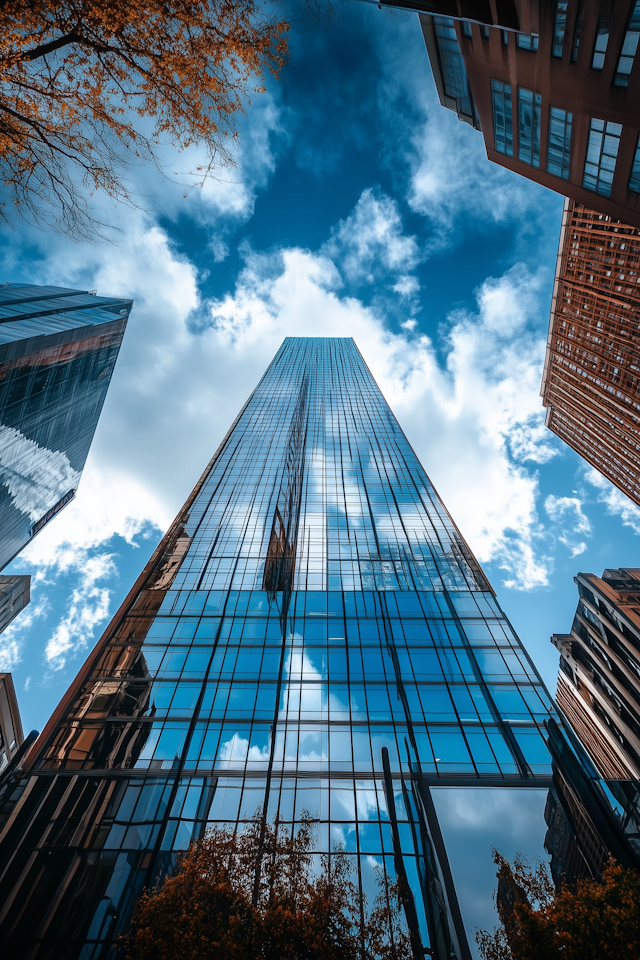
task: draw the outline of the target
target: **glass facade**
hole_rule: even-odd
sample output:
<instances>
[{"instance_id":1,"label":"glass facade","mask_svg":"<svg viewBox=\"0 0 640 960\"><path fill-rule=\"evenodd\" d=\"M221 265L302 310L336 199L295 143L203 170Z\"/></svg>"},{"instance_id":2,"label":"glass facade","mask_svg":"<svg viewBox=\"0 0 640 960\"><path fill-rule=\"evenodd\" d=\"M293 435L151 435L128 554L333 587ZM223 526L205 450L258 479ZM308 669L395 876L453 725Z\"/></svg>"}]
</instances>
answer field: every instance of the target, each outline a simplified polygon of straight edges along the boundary
<instances>
[{"instance_id":1,"label":"glass facade","mask_svg":"<svg viewBox=\"0 0 640 960\"><path fill-rule=\"evenodd\" d=\"M622 128L620 124L592 118L590 124L590 131L583 180L583 187L606 197L610 197L614 175Z\"/></svg>"},{"instance_id":2,"label":"glass facade","mask_svg":"<svg viewBox=\"0 0 640 960\"><path fill-rule=\"evenodd\" d=\"M566 180L569 176L571 143L572 113L551 106L549 116L549 126L547 160L547 172Z\"/></svg>"},{"instance_id":3,"label":"glass facade","mask_svg":"<svg viewBox=\"0 0 640 960\"><path fill-rule=\"evenodd\" d=\"M491 83L493 112L494 138L495 151L513 157L513 130L511 85L492 79Z\"/></svg>"},{"instance_id":4,"label":"glass facade","mask_svg":"<svg viewBox=\"0 0 640 960\"><path fill-rule=\"evenodd\" d=\"M450 517L351 339L287 338L181 511L34 748L23 771L0 788L0 933L8 956L103 958L127 924L137 894L175 863L176 852L216 822L239 827L257 811L295 826L306 809L315 820L320 851L349 858L355 882L373 896L380 866L403 880L405 915L415 941L437 960L469 960L479 896L491 911L491 842L503 849L505 824L518 819L525 846L534 834L553 851L571 834L553 778L555 707L478 564ZM461 850L484 882L483 891L466 880Z\"/></svg>"},{"instance_id":5,"label":"glass facade","mask_svg":"<svg viewBox=\"0 0 640 960\"><path fill-rule=\"evenodd\" d=\"M63 288L8 284L0 287L0 566L1 570L55 514L73 499L110 382L131 307L131 302Z\"/></svg>"}]
</instances>

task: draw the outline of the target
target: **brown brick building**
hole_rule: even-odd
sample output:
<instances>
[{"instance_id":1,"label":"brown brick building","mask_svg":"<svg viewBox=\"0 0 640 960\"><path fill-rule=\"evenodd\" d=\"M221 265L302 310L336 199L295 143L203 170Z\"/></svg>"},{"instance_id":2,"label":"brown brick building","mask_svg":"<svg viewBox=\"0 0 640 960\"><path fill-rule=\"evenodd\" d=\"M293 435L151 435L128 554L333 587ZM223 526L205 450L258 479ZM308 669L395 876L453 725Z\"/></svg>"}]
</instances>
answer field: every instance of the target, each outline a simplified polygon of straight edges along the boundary
<instances>
[{"instance_id":1,"label":"brown brick building","mask_svg":"<svg viewBox=\"0 0 640 960\"><path fill-rule=\"evenodd\" d=\"M571 199L640 228L640 0L523 0L517 5L516 30L471 21L483 19L480 3L477 16L467 20L454 17L471 15L474 4L450 1L431 5L452 11L446 16L420 14L421 23L441 103L483 132L488 158ZM511 23L513 16L493 16L493 23ZM428 0L417 0L413 6L429 9Z\"/></svg>"},{"instance_id":2,"label":"brown brick building","mask_svg":"<svg viewBox=\"0 0 640 960\"><path fill-rule=\"evenodd\" d=\"M547 426L640 506L640 230L611 219L568 199L564 210L541 393L547 411Z\"/></svg>"}]
</instances>

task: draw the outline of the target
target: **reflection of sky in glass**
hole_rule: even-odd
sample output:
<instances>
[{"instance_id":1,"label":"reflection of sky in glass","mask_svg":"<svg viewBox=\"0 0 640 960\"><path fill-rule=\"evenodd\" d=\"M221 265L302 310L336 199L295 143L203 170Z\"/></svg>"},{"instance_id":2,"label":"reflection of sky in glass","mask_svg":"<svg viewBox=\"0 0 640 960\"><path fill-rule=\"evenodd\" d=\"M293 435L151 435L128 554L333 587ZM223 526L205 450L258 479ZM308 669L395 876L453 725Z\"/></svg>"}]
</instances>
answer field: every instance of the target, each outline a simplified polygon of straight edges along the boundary
<instances>
[{"instance_id":1,"label":"reflection of sky in glass","mask_svg":"<svg viewBox=\"0 0 640 960\"><path fill-rule=\"evenodd\" d=\"M474 934L477 927L493 930L499 921L492 898L497 886L496 869L492 859L492 847L512 859L518 852L531 859L540 858L546 862L550 859L543 848L547 826L543 817L548 790L523 788L435 788L432 792L451 867L468 939L473 952L476 957Z\"/></svg>"}]
</instances>

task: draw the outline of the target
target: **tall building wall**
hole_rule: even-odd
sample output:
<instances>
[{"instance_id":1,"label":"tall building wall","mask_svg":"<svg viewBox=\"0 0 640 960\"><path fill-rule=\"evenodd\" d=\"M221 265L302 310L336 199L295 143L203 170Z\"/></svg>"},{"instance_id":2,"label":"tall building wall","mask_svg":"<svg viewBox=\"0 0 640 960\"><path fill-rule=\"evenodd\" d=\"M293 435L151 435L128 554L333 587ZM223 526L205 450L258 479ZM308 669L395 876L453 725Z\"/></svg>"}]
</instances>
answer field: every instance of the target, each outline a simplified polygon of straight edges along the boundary
<instances>
[{"instance_id":1,"label":"tall building wall","mask_svg":"<svg viewBox=\"0 0 640 960\"><path fill-rule=\"evenodd\" d=\"M640 230L618 222L572 201L567 201L564 212L541 393L547 410L547 425L552 430L635 502L640 505L640 339L639 330L640 292Z\"/></svg>"},{"instance_id":2,"label":"tall building wall","mask_svg":"<svg viewBox=\"0 0 640 960\"><path fill-rule=\"evenodd\" d=\"M320 852L349 857L354 881L373 899L381 866L405 881L405 915L415 943L439 960L470 959L479 897L491 910L491 843L501 847L501 826L515 806L526 844L533 829L561 857L596 875L608 842L582 854L578 834L591 837L602 815L595 800L582 821L563 807L569 797L575 812L586 789L579 757L562 741L554 705L479 566L438 496L351 339L286 339L179 514L15 777L0 792L0 936L8 956L102 958L128 923L137 894L173 865L177 852L213 824L239 827L258 812L295 826L306 809L314 819ZM569 779L554 779L555 763L565 757ZM613 845L621 862L630 862L633 850ZM543 817L548 791L555 790L546 825Z\"/></svg>"},{"instance_id":3,"label":"tall building wall","mask_svg":"<svg viewBox=\"0 0 640 960\"><path fill-rule=\"evenodd\" d=\"M104 297L65 288L10 284L0 286L0 570L74 497L110 382L131 307L131 301Z\"/></svg>"}]
</instances>

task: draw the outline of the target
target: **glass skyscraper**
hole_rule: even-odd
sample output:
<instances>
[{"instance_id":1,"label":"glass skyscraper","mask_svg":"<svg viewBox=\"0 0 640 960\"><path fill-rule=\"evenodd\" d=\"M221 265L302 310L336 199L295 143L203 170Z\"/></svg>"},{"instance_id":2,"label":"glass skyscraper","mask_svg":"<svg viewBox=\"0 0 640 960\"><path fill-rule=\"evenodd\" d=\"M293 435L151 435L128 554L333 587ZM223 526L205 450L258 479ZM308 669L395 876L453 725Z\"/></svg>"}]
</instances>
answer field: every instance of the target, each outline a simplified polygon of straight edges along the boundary
<instances>
[{"instance_id":1,"label":"glass skyscraper","mask_svg":"<svg viewBox=\"0 0 640 960\"><path fill-rule=\"evenodd\" d=\"M0 570L74 497L109 385L132 305L131 301L97 296L91 293L59 287L7 284L0 286Z\"/></svg>"},{"instance_id":2,"label":"glass skyscraper","mask_svg":"<svg viewBox=\"0 0 640 960\"><path fill-rule=\"evenodd\" d=\"M319 849L350 857L354 876L368 894L375 895L379 866L401 879L407 923L421 955L463 960L472 956L474 924L491 925L491 891L495 883L490 843L531 842L540 854L548 826L557 849L575 837L552 778L549 730L563 747L553 704L472 553L442 504L352 339L292 338L286 340L224 439L194 490L19 771L12 773L0 794L0 936L8 957L104 958L128 922L136 895L174 863L175 854L214 823L239 824L257 812L295 824L307 810L316 821Z\"/></svg>"}]
</instances>

